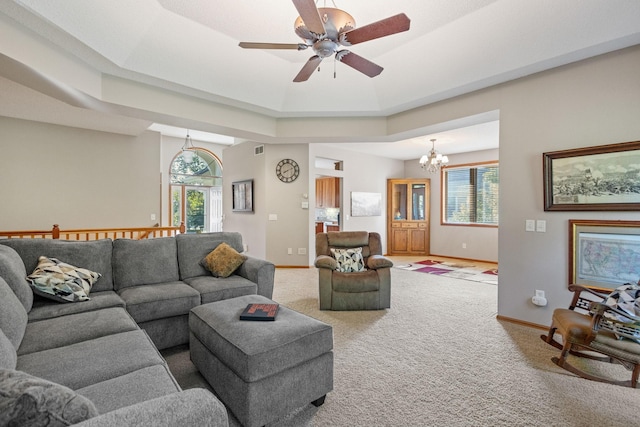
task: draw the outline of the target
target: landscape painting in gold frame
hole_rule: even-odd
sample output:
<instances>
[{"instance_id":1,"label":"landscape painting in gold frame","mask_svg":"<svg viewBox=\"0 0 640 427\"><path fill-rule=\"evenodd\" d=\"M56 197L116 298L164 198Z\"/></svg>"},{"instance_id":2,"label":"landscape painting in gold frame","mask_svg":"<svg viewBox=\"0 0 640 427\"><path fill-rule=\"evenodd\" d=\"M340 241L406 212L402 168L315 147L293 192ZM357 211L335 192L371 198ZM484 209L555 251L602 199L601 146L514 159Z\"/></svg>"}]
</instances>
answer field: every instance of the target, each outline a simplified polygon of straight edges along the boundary
<instances>
[{"instance_id":1,"label":"landscape painting in gold frame","mask_svg":"<svg viewBox=\"0 0 640 427\"><path fill-rule=\"evenodd\" d=\"M583 220L569 219L569 284L577 284L597 289L613 289L626 283L637 283L640 278L640 221L596 220Z\"/></svg>"},{"instance_id":2,"label":"landscape painting in gold frame","mask_svg":"<svg viewBox=\"0 0 640 427\"><path fill-rule=\"evenodd\" d=\"M640 141L629 142L560 151L543 153L544 203L544 211L629 211L640 210Z\"/></svg>"}]
</instances>

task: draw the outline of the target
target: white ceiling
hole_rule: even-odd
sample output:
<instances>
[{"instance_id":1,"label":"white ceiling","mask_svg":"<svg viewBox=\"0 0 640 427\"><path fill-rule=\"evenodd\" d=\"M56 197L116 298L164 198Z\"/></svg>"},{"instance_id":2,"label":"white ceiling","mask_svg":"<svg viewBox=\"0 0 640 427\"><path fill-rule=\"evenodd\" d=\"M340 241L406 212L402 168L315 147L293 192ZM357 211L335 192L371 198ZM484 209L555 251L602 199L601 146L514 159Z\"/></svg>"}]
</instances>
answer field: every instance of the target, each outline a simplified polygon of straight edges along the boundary
<instances>
[{"instance_id":1,"label":"white ceiling","mask_svg":"<svg viewBox=\"0 0 640 427\"><path fill-rule=\"evenodd\" d=\"M381 75L371 79L330 58L324 60L319 71L303 84L291 81L313 52L245 50L238 47L240 41L288 43L301 42L293 32L293 23L298 14L291 1L209 0L3 0L0 4L0 18L28 29L89 66L104 73L166 89L194 94L201 98L277 118L386 116L575 61L640 43L640 0L335 0L336 6L350 13L359 27L404 11L411 20L411 30L354 46L349 49L385 68ZM436 148L446 154L468 150L497 147L497 121L401 142L351 143L344 148L359 149L394 158L417 158L429 148L429 139L437 137ZM29 107L28 99L37 96L2 79L0 85L2 94L22 92L25 99L0 106L0 114L23 118L30 110L36 115L45 113ZM62 108L53 115L79 115L73 118L48 118L64 124L86 120L95 127L98 113ZM149 117L163 125L177 126L183 132L179 118L163 117L162 121ZM318 7L334 7L333 1L318 0Z\"/></svg>"}]
</instances>

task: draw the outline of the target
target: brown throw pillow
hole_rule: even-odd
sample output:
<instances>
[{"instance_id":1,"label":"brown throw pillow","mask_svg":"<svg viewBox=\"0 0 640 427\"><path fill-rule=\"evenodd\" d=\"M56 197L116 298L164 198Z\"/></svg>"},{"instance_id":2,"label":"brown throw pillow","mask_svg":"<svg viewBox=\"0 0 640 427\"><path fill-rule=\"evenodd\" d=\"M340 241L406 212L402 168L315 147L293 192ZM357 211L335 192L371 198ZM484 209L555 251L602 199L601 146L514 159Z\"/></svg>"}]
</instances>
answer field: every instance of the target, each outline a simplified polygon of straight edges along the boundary
<instances>
[{"instance_id":1,"label":"brown throw pillow","mask_svg":"<svg viewBox=\"0 0 640 427\"><path fill-rule=\"evenodd\" d=\"M205 257L202 263L214 276L224 278L230 276L248 257L239 253L226 243L221 243Z\"/></svg>"}]
</instances>

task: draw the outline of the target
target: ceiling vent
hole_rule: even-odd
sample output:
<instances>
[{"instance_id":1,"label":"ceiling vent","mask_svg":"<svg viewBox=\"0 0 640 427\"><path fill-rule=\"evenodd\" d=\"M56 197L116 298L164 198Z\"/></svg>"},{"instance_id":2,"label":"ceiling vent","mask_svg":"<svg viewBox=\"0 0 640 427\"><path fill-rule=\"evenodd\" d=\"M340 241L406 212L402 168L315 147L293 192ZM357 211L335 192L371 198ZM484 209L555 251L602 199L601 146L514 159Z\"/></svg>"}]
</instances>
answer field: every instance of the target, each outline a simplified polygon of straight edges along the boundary
<instances>
[{"instance_id":1,"label":"ceiling vent","mask_svg":"<svg viewBox=\"0 0 640 427\"><path fill-rule=\"evenodd\" d=\"M256 156L264 154L264 145L261 145L254 147L254 155Z\"/></svg>"}]
</instances>

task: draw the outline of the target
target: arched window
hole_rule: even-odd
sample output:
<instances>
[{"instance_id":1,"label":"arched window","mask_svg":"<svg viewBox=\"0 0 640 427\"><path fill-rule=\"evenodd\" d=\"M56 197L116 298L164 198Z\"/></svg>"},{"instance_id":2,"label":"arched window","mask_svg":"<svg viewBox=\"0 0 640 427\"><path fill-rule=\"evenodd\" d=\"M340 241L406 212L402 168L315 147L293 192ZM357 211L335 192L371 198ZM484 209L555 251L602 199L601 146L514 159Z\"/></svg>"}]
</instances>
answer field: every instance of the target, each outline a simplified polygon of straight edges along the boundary
<instances>
[{"instance_id":1,"label":"arched window","mask_svg":"<svg viewBox=\"0 0 640 427\"><path fill-rule=\"evenodd\" d=\"M170 208L172 225L178 226L181 221L185 222L187 233L193 233L217 231L222 231L222 165L220 159L213 153L203 148L195 147L190 151L194 156L189 156L181 152L174 157L170 167Z\"/></svg>"}]
</instances>

